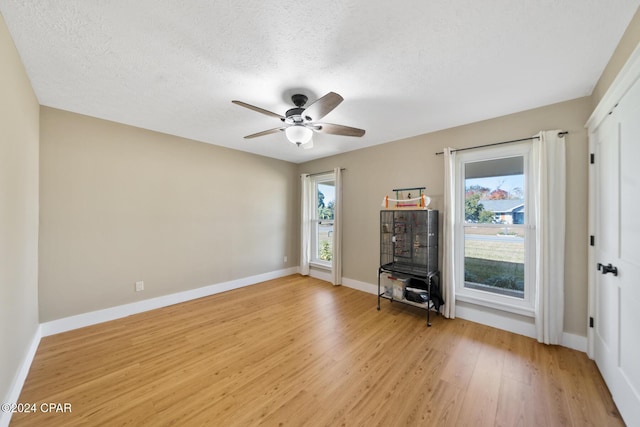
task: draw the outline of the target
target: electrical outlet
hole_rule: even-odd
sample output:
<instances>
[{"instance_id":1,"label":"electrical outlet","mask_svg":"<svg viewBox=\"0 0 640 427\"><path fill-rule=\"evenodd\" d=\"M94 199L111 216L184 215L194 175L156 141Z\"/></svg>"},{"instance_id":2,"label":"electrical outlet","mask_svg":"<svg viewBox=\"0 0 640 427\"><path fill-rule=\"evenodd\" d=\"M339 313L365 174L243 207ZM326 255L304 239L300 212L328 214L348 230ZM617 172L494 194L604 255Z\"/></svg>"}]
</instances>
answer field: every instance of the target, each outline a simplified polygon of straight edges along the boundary
<instances>
[{"instance_id":1,"label":"electrical outlet","mask_svg":"<svg viewBox=\"0 0 640 427\"><path fill-rule=\"evenodd\" d=\"M288 260L288 258L285 254L284 259L285 264Z\"/></svg>"},{"instance_id":2,"label":"electrical outlet","mask_svg":"<svg viewBox=\"0 0 640 427\"><path fill-rule=\"evenodd\" d=\"M138 292L143 291L144 289L144 282L142 281L137 281L135 284L135 291Z\"/></svg>"}]
</instances>

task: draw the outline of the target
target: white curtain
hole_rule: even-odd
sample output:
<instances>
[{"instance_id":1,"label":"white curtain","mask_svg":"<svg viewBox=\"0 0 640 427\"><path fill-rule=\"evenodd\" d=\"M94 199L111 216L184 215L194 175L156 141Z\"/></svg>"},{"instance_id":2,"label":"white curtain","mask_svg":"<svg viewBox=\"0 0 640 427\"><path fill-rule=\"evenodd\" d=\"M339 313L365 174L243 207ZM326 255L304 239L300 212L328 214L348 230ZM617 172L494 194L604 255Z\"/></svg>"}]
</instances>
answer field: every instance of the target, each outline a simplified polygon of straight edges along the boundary
<instances>
[{"instance_id":1,"label":"white curtain","mask_svg":"<svg viewBox=\"0 0 640 427\"><path fill-rule=\"evenodd\" d=\"M443 276L441 292L444 300L443 315L448 318L455 318L455 280L454 257L455 253L454 246L455 216L455 192L455 175L456 171L455 162L455 152L450 148L444 148L444 199L443 230L444 234L443 241Z\"/></svg>"},{"instance_id":2,"label":"white curtain","mask_svg":"<svg viewBox=\"0 0 640 427\"><path fill-rule=\"evenodd\" d=\"M333 253L332 256L332 262L331 279L333 285L340 285L342 281L342 213L343 209L342 204L342 185L341 168L334 168L335 187L334 220L332 242Z\"/></svg>"},{"instance_id":3,"label":"white curtain","mask_svg":"<svg viewBox=\"0 0 640 427\"><path fill-rule=\"evenodd\" d=\"M566 180L565 145L564 138L559 136L559 130L543 131L538 134L539 139L533 142L532 156L535 180L534 189L534 212L536 223L536 290L535 321L538 341L547 344L560 344L563 331L564 303L564 271Z\"/></svg>"},{"instance_id":4,"label":"white curtain","mask_svg":"<svg viewBox=\"0 0 640 427\"><path fill-rule=\"evenodd\" d=\"M303 275L309 275L310 268L309 264L310 260L311 242L311 224L312 202L312 184L310 176L307 174L301 174L301 230L300 263L299 272Z\"/></svg>"}]
</instances>

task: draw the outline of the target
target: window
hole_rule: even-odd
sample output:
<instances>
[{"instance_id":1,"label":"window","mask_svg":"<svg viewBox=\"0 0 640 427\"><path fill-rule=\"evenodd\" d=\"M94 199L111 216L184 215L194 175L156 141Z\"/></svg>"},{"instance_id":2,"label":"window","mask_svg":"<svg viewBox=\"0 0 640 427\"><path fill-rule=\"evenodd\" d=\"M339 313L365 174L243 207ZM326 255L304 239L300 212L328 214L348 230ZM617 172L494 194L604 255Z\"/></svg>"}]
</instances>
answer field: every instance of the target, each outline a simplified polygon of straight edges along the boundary
<instances>
[{"instance_id":1,"label":"window","mask_svg":"<svg viewBox=\"0 0 640 427\"><path fill-rule=\"evenodd\" d=\"M456 293L458 299L481 304L526 315L533 315L535 283L534 271L535 237L535 225L529 198L530 166L530 144L521 144L514 146L471 151L457 154L457 204L455 237L457 278Z\"/></svg>"},{"instance_id":2,"label":"window","mask_svg":"<svg viewBox=\"0 0 640 427\"><path fill-rule=\"evenodd\" d=\"M314 201L313 206L316 208L312 211L311 218L311 263L322 266L331 267L333 256L332 237L334 226L335 186L334 173L314 176L312 180L313 186Z\"/></svg>"}]
</instances>

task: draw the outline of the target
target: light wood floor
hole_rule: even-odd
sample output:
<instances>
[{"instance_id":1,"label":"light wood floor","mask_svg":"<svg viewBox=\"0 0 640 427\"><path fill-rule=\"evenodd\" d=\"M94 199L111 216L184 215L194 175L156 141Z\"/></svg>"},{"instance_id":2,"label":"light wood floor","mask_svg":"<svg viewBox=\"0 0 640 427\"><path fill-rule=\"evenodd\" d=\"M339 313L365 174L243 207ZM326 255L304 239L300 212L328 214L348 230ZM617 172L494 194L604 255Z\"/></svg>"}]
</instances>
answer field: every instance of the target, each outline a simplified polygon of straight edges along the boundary
<instances>
[{"instance_id":1,"label":"light wood floor","mask_svg":"<svg viewBox=\"0 0 640 427\"><path fill-rule=\"evenodd\" d=\"M519 426L608 426L623 425L609 393L593 362L585 354L561 347L544 346L531 339L458 319L449 320L434 316L432 327L427 329L423 310L384 301L378 313L375 296L296 275L42 339L19 402L71 403L73 412L54 414L14 414L11 426L133 425L226 426L277 425L312 426L363 425L477 426L486 425Z\"/></svg>"}]
</instances>

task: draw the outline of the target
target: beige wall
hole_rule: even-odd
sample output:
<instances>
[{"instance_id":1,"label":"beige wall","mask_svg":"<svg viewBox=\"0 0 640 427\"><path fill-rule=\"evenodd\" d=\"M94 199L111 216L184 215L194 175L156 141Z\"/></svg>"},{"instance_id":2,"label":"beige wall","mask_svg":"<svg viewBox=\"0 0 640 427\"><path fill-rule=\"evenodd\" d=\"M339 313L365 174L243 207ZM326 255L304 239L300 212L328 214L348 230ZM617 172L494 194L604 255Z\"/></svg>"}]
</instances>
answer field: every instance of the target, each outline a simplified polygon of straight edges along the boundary
<instances>
[{"instance_id":1,"label":"beige wall","mask_svg":"<svg viewBox=\"0 0 640 427\"><path fill-rule=\"evenodd\" d=\"M541 130L561 129L569 131L567 138L567 241L565 269L566 289L565 316L565 331L586 336L587 300L587 206L588 142L584 125L591 112L590 98L586 97L571 101L432 133L314 161L300 165L299 173L328 170L336 166L345 167L343 195L344 199L343 272L345 277L369 283L377 283L376 273L379 257L378 221L381 201L393 188L427 186L426 194L433 198L431 208L443 210L443 157L433 154L446 146L460 148L530 136Z\"/></svg>"},{"instance_id":2,"label":"beige wall","mask_svg":"<svg viewBox=\"0 0 640 427\"><path fill-rule=\"evenodd\" d=\"M630 23L620 41L598 81L592 93L592 110L596 107L626 62L633 51L640 42L640 8L638 8Z\"/></svg>"},{"instance_id":3,"label":"beige wall","mask_svg":"<svg viewBox=\"0 0 640 427\"><path fill-rule=\"evenodd\" d=\"M40 321L46 321L295 266L297 226L296 211L297 168L293 164L54 109L41 107L41 128ZM145 291L134 293L134 282L145 281ZM282 261L287 254L289 263Z\"/></svg>"},{"instance_id":4,"label":"beige wall","mask_svg":"<svg viewBox=\"0 0 640 427\"><path fill-rule=\"evenodd\" d=\"M38 264L38 164L39 112L38 103L13 42L0 14L0 114L0 403L5 402L17 372L28 351L38 326L37 268Z\"/></svg>"}]
</instances>

